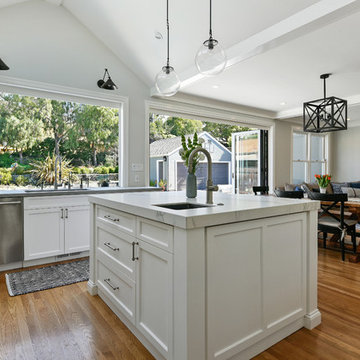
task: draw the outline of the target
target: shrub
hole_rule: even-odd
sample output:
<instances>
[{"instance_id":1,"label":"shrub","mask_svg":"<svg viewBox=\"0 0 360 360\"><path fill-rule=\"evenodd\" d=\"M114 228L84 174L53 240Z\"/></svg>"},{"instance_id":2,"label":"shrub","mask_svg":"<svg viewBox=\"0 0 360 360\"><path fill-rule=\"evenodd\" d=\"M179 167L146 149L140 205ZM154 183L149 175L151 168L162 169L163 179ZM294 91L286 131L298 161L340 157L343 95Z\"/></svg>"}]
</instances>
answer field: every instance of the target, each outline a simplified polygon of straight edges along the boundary
<instances>
[{"instance_id":1,"label":"shrub","mask_svg":"<svg viewBox=\"0 0 360 360\"><path fill-rule=\"evenodd\" d=\"M5 167L7 168L11 166L14 161L13 157L8 153L3 153L5 154L0 154L0 167Z\"/></svg>"},{"instance_id":2,"label":"shrub","mask_svg":"<svg viewBox=\"0 0 360 360\"><path fill-rule=\"evenodd\" d=\"M15 181L15 183L19 186L23 186L27 184L28 183L27 178L26 178L22 175L18 175Z\"/></svg>"},{"instance_id":3,"label":"shrub","mask_svg":"<svg viewBox=\"0 0 360 360\"><path fill-rule=\"evenodd\" d=\"M41 161L37 161L32 164L33 168L32 172L39 182L43 182L51 184L54 184L55 180L55 164L56 156L54 155L52 156L48 155L45 160ZM69 173L73 170L70 165L70 161L63 157L62 156L61 167L62 179L68 179ZM60 167L58 162L57 166ZM59 177L59 170L58 175Z\"/></svg>"},{"instance_id":4,"label":"shrub","mask_svg":"<svg viewBox=\"0 0 360 360\"><path fill-rule=\"evenodd\" d=\"M27 170L25 166L20 165L16 166L16 167L13 172L14 175L23 175L26 171Z\"/></svg>"},{"instance_id":5,"label":"shrub","mask_svg":"<svg viewBox=\"0 0 360 360\"><path fill-rule=\"evenodd\" d=\"M83 174L88 174L92 173L92 169L90 168L88 168L84 166L80 167L80 173Z\"/></svg>"},{"instance_id":6,"label":"shrub","mask_svg":"<svg viewBox=\"0 0 360 360\"><path fill-rule=\"evenodd\" d=\"M72 172L75 174L81 174L81 169L78 167L73 167Z\"/></svg>"},{"instance_id":7,"label":"shrub","mask_svg":"<svg viewBox=\"0 0 360 360\"><path fill-rule=\"evenodd\" d=\"M109 173L116 173L115 169L117 168L113 167L109 167Z\"/></svg>"},{"instance_id":8,"label":"shrub","mask_svg":"<svg viewBox=\"0 0 360 360\"><path fill-rule=\"evenodd\" d=\"M1 175L1 184L4 185L9 185L12 181L12 176L10 172L6 173L3 172Z\"/></svg>"},{"instance_id":9,"label":"shrub","mask_svg":"<svg viewBox=\"0 0 360 360\"><path fill-rule=\"evenodd\" d=\"M99 166L95 168L94 169L94 173L99 174L105 175L109 174L110 170L110 167L104 166Z\"/></svg>"}]
</instances>

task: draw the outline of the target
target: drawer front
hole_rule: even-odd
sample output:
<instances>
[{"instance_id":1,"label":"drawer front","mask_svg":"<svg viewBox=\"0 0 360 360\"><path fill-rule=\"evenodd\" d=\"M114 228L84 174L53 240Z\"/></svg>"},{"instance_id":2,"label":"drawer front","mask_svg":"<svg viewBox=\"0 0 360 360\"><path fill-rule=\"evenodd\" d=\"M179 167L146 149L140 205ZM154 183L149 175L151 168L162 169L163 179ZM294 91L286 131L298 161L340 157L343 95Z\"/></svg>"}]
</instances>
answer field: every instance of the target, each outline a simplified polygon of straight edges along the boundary
<instances>
[{"instance_id":1,"label":"drawer front","mask_svg":"<svg viewBox=\"0 0 360 360\"><path fill-rule=\"evenodd\" d=\"M142 218L137 218L137 237L142 240L154 245L155 246L163 249L170 252L173 252L173 228L172 226Z\"/></svg>"},{"instance_id":2,"label":"drawer front","mask_svg":"<svg viewBox=\"0 0 360 360\"><path fill-rule=\"evenodd\" d=\"M129 234L135 236L136 224L136 217L133 215L105 207L101 206L97 206L97 219L98 219L106 223L111 224L112 227L117 228L124 232Z\"/></svg>"},{"instance_id":3,"label":"drawer front","mask_svg":"<svg viewBox=\"0 0 360 360\"><path fill-rule=\"evenodd\" d=\"M111 264L104 265L98 258L97 263L97 284L100 289L109 297L117 308L134 324L135 322L135 284L132 280L125 277L119 277L116 273L116 269L112 268Z\"/></svg>"},{"instance_id":4,"label":"drawer front","mask_svg":"<svg viewBox=\"0 0 360 360\"><path fill-rule=\"evenodd\" d=\"M120 271L133 280L135 279L134 268L135 270L135 261L132 260L133 256L133 249L136 250L132 244L137 240L131 236L112 229L112 228L104 226L100 223L98 223L96 229L96 238L97 256L100 256L108 261L112 261L118 269Z\"/></svg>"}]
</instances>

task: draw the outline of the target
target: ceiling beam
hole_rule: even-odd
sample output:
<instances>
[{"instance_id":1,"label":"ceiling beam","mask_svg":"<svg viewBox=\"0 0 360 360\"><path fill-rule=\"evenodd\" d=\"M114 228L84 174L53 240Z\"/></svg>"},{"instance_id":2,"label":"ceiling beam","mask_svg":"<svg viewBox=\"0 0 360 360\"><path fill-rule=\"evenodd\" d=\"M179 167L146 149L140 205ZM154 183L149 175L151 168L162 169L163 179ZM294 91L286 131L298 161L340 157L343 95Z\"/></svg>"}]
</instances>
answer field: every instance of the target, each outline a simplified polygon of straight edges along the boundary
<instances>
[{"instance_id":1,"label":"ceiling beam","mask_svg":"<svg viewBox=\"0 0 360 360\"><path fill-rule=\"evenodd\" d=\"M228 59L226 68L233 66L247 59L265 52L313 31L349 15L360 9L360 0L322 0L305 9L256 34L234 45L226 50ZM182 89L206 77L199 73L194 64L192 67L179 74ZM152 87L151 92L152 97L158 95L156 89Z\"/></svg>"}]
</instances>

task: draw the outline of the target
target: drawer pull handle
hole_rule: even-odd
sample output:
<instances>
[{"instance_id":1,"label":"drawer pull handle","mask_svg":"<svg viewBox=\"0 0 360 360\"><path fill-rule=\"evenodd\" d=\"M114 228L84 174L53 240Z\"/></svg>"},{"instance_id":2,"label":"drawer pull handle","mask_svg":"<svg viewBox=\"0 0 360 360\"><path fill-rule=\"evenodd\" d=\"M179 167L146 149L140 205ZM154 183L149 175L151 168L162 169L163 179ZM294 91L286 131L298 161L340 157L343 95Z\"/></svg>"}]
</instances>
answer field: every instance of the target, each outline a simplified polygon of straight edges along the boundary
<instances>
[{"instance_id":1,"label":"drawer pull handle","mask_svg":"<svg viewBox=\"0 0 360 360\"><path fill-rule=\"evenodd\" d=\"M61 219L64 219L64 209L61 209Z\"/></svg>"},{"instance_id":2,"label":"drawer pull handle","mask_svg":"<svg viewBox=\"0 0 360 360\"><path fill-rule=\"evenodd\" d=\"M135 245L139 245L139 243L137 242L132 242L132 261L139 260L139 257L135 257Z\"/></svg>"},{"instance_id":3,"label":"drawer pull handle","mask_svg":"<svg viewBox=\"0 0 360 360\"><path fill-rule=\"evenodd\" d=\"M118 218L112 218L111 215L105 215L104 218L108 219L114 222L118 222L121 220Z\"/></svg>"},{"instance_id":4,"label":"drawer pull handle","mask_svg":"<svg viewBox=\"0 0 360 360\"><path fill-rule=\"evenodd\" d=\"M114 289L114 291L119 289L119 287L114 287L110 282L110 278L108 279L104 279L104 282L108 284L112 289L113 291Z\"/></svg>"},{"instance_id":5,"label":"drawer pull handle","mask_svg":"<svg viewBox=\"0 0 360 360\"><path fill-rule=\"evenodd\" d=\"M119 251L119 248L116 248L112 246L110 242L106 243L106 242L103 244L112 250L115 251Z\"/></svg>"}]
</instances>

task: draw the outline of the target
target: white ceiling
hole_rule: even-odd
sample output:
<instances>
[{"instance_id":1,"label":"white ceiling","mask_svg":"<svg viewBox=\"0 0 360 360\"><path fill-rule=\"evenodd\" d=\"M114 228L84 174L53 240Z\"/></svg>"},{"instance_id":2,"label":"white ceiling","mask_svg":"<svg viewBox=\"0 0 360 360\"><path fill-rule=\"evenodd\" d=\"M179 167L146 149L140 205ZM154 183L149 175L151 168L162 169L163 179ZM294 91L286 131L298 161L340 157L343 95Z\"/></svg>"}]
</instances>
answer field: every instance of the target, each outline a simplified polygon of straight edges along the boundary
<instances>
[{"instance_id":1,"label":"white ceiling","mask_svg":"<svg viewBox=\"0 0 360 360\"><path fill-rule=\"evenodd\" d=\"M360 0L213 0L213 17L214 37L219 40L227 52L230 66L220 76L208 78L198 76L194 63L194 57L201 44L208 36L208 0L170 0L171 62L183 82L181 92L273 111L282 117L298 115L303 102L321 97L323 88L319 78L320 73L329 72L334 74L328 81L328 94L351 99L351 103L360 103L360 50L357 39L360 28ZM6 0L0 0L0 9L15 4L18 8L30 2L39 3L47 2L62 11L66 9L68 13L84 26L151 88L156 74L165 63L166 51L165 0ZM164 36L164 40L156 40L153 34L159 30ZM36 58L38 49L33 49L32 58ZM0 37L0 56L6 58L2 51ZM25 64L19 73L23 74L26 70ZM220 86L214 90L213 85Z\"/></svg>"}]
</instances>

